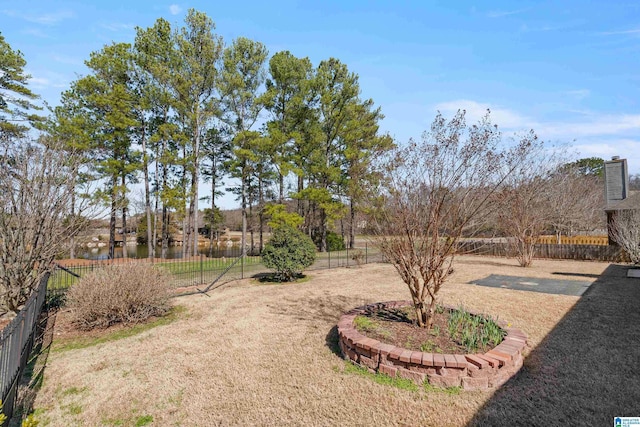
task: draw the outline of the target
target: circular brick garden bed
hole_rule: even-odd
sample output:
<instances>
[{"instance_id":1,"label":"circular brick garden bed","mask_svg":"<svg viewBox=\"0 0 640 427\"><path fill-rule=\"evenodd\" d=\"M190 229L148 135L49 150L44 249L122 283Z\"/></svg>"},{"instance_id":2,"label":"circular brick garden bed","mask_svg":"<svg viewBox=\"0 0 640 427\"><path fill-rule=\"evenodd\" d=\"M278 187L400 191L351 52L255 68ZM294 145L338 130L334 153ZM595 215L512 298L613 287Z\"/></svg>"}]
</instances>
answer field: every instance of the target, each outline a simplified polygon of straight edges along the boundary
<instances>
[{"instance_id":1,"label":"circular brick garden bed","mask_svg":"<svg viewBox=\"0 0 640 427\"><path fill-rule=\"evenodd\" d=\"M523 362L522 352L527 344L527 336L520 330L508 327L506 323L501 321L497 323L507 332L505 338L499 345L485 353L473 354L449 354L429 353L409 350L380 342L361 334L354 326L355 316L366 314L376 310L398 308L412 305L411 301L391 301L358 307L344 314L338 323L339 346L345 358L368 369L372 372L378 372L394 377L410 379L421 384L426 380L434 386L447 387L459 386L466 390L486 390L500 386L519 370Z\"/></svg>"}]
</instances>

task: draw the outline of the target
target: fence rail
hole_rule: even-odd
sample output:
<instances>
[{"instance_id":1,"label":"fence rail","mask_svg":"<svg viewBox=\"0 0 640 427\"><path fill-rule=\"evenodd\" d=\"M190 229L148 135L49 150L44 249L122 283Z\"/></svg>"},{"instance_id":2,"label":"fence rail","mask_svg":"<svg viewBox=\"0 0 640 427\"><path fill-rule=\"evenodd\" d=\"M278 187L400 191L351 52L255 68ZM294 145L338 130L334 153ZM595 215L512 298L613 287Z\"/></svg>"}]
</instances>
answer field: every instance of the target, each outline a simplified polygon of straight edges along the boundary
<instances>
[{"instance_id":1,"label":"fence rail","mask_svg":"<svg viewBox=\"0 0 640 427\"><path fill-rule=\"evenodd\" d=\"M535 245L534 258L584 260L612 262L628 262L628 256L620 247L611 245L557 244L548 244L540 243ZM472 241L465 241L461 243L459 253L505 257L514 255L508 243L502 242Z\"/></svg>"},{"instance_id":2,"label":"fence rail","mask_svg":"<svg viewBox=\"0 0 640 427\"><path fill-rule=\"evenodd\" d=\"M2 411L9 419L12 415L18 387L18 383L26 365L27 360L33 346L38 320L46 298L49 275L45 275L37 288L29 298L24 307L18 314L0 333L0 390L2 402Z\"/></svg>"},{"instance_id":3,"label":"fence rail","mask_svg":"<svg viewBox=\"0 0 640 427\"><path fill-rule=\"evenodd\" d=\"M151 260L147 258L138 259L132 258L95 261L85 260L68 260L57 267L52 274L49 283L48 290L50 296L60 296L71 286L78 281L87 273L107 266L133 262L152 263L170 273L172 287L176 289L203 285L222 284L230 281L252 276L259 273L266 273L270 271L261 261L261 257L248 255L238 261L242 252L238 249L237 256L212 258L202 254L196 257L171 259L155 259ZM318 253L314 264L306 270L355 266L361 264L381 261L381 254L377 249L365 244L364 246L339 251L323 252Z\"/></svg>"},{"instance_id":4,"label":"fence rail","mask_svg":"<svg viewBox=\"0 0 640 427\"><path fill-rule=\"evenodd\" d=\"M609 245L609 240L608 236L589 236L585 235L571 236L563 236L565 235L559 237L554 235L543 235L538 238L538 243L545 244L552 244L575 245ZM558 243L558 238L560 240Z\"/></svg>"}]
</instances>

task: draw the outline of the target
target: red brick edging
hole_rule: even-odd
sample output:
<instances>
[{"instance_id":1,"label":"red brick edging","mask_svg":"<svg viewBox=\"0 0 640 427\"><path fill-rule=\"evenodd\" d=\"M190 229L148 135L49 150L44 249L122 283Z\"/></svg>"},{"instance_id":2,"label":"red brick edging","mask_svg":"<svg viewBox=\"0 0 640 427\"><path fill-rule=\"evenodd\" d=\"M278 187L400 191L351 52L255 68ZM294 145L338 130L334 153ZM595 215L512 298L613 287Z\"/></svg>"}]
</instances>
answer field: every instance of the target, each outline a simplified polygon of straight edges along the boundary
<instances>
[{"instance_id":1,"label":"red brick edging","mask_svg":"<svg viewBox=\"0 0 640 427\"><path fill-rule=\"evenodd\" d=\"M523 363L522 351L527 347L527 337L520 329L510 328L503 320L496 323L506 331L505 339L493 349L483 354L469 354L461 355L430 353L409 350L384 343L360 334L353 325L356 316L365 314L374 310L402 307L413 304L409 301L390 301L392 302L377 303L355 308L343 315L338 322L339 345L344 357L366 368L371 372L379 372L394 377L410 379L421 384L426 380L434 386L447 387L460 386L465 390L486 390L498 387L503 384L520 369Z\"/></svg>"}]
</instances>

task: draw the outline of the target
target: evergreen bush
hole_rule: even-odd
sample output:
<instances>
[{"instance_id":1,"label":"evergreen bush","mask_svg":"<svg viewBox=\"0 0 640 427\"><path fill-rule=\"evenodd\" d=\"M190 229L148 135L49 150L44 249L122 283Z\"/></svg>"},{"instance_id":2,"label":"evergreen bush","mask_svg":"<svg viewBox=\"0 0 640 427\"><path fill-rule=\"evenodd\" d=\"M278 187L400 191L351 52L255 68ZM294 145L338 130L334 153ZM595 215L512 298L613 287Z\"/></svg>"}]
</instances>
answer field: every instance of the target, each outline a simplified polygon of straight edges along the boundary
<instances>
[{"instance_id":1,"label":"evergreen bush","mask_svg":"<svg viewBox=\"0 0 640 427\"><path fill-rule=\"evenodd\" d=\"M276 270L276 279L280 281L291 281L300 276L303 270L314 263L316 255L316 249L312 239L300 231L290 226L285 224L274 229L272 237L265 246L262 255L263 263L269 268Z\"/></svg>"}]
</instances>

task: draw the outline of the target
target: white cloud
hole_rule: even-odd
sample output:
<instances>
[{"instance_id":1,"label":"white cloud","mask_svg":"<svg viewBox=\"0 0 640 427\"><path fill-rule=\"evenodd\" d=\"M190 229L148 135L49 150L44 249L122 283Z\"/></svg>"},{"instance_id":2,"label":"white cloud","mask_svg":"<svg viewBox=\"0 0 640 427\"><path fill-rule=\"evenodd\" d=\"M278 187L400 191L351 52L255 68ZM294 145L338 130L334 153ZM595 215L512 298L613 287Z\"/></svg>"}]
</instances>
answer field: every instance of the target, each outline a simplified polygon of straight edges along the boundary
<instances>
[{"instance_id":1,"label":"white cloud","mask_svg":"<svg viewBox=\"0 0 640 427\"><path fill-rule=\"evenodd\" d=\"M619 31L610 31L598 33L601 35L627 35L640 34L640 28L636 28L638 29L623 30Z\"/></svg>"},{"instance_id":2,"label":"white cloud","mask_svg":"<svg viewBox=\"0 0 640 427\"><path fill-rule=\"evenodd\" d=\"M487 17L492 18L499 18L512 15L519 14L526 11L528 9L517 9L519 10L515 10L507 11L499 10L491 11L486 14Z\"/></svg>"},{"instance_id":3,"label":"white cloud","mask_svg":"<svg viewBox=\"0 0 640 427\"><path fill-rule=\"evenodd\" d=\"M56 89L67 88L69 85L69 79L62 74L53 72L46 70L41 73L34 73L28 70L24 70L32 76L29 80L29 84L30 88L38 90L50 89L52 88Z\"/></svg>"},{"instance_id":4,"label":"white cloud","mask_svg":"<svg viewBox=\"0 0 640 427\"><path fill-rule=\"evenodd\" d=\"M73 18L76 15L71 11L61 11L47 14L37 15L27 15L23 18L28 21L45 25L54 25L64 20Z\"/></svg>"},{"instance_id":5,"label":"white cloud","mask_svg":"<svg viewBox=\"0 0 640 427\"><path fill-rule=\"evenodd\" d=\"M490 109L492 122L504 130L522 130L533 129L543 138L558 138L568 140L579 138L587 138L603 136L612 137L621 137L631 133L640 134L640 114L601 114L595 113L587 114L583 112L584 117L578 120L573 119L569 121L540 121L524 116L513 110L495 105L468 100L457 100L440 103L435 106L435 110L439 110L446 115L451 115L459 109L466 109L468 122L474 122L478 120ZM582 91L578 91L580 95L585 95Z\"/></svg>"},{"instance_id":6,"label":"white cloud","mask_svg":"<svg viewBox=\"0 0 640 427\"><path fill-rule=\"evenodd\" d=\"M45 32L40 29L36 28L26 28L21 32L24 34L34 36L40 38L51 38L51 36Z\"/></svg>"},{"instance_id":7,"label":"white cloud","mask_svg":"<svg viewBox=\"0 0 640 427\"><path fill-rule=\"evenodd\" d=\"M179 5L175 4L173 4L169 6L169 10L172 15L176 15L180 13L182 10L182 9Z\"/></svg>"},{"instance_id":8,"label":"white cloud","mask_svg":"<svg viewBox=\"0 0 640 427\"><path fill-rule=\"evenodd\" d=\"M29 22L50 26L55 25L64 20L74 18L76 14L72 11L61 11L49 13L41 14L28 14L17 12L14 10L2 10L1 13L10 17L17 17L25 20Z\"/></svg>"},{"instance_id":9,"label":"white cloud","mask_svg":"<svg viewBox=\"0 0 640 427\"><path fill-rule=\"evenodd\" d=\"M42 89L50 86L50 80L46 78L40 77L31 77L29 80L29 85L33 88L38 89Z\"/></svg>"},{"instance_id":10,"label":"white cloud","mask_svg":"<svg viewBox=\"0 0 640 427\"><path fill-rule=\"evenodd\" d=\"M100 26L105 29L115 32L131 30L135 28L136 27L132 24L120 23L101 23Z\"/></svg>"},{"instance_id":11,"label":"white cloud","mask_svg":"<svg viewBox=\"0 0 640 427\"><path fill-rule=\"evenodd\" d=\"M79 58L71 56L57 54L53 52L50 56L53 61L64 64L75 65L81 65L83 64L83 60Z\"/></svg>"},{"instance_id":12,"label":"white cloud","mask_svg":"<svg viewBox=\"0 0 640 427\"><path fill-rule=\"evenodd\" d=\"M520 31L524 33L539 32L544 32L561 30L572 26L571 24L559 25L556 26L546 25L538 27L530 27L530 26L526 24L522 24L520 27Z\"/></svg>"},{"instance_id":13,"label":"white cloud","mask_svg":"<svg viewBox=\"0 0 640 427\"><path fill-rule=\"evenodd\" d=\"M640 114L607 114L591 111L581 111L566 110L567 119L562 118L543 120L526 116L503 106L463 99L439 103L434 106L434 110L440 110L446 117L450 117L459 109L466 110L467 123L474 123L484 115L487 109L491 109L491 120L503 131L516 133L533 129L542 140L571 144L581 157L599 157L608 159L615 155L628 159L630 169L635 173L640 172L640 139L636 136L640 134ZM568 91L575 96L585 96L589 94L587 90L582 89L574 91Z\"/></svg>"},{"instance_id":14,"label":"white cloud","mask_svg":"<svg viewBox=\"0 0 640 427\"><path fill-rule=\"evenodd\" d=\"M572 138L606 136L622 136L628 133L634 133L636 134L640 132L640 114L622 114L618 115L594 115L589 120L585 120L578 122L561 122L541 124L535 130L542 135L548 135L548 137L568 137Z\"/></svg>"},{"instance_id":15,"label":"white cloud","mask_svg":"<svg viewBox=\"0 0 640 427\"><path fill-rule=\"evenodd\" d=\"M578 90L574 90L566 91L565 94L570 96L578 100L581 100L586 98L591 95L590 94L590 90L588 89L576 89Z\"/></svg>"},{"instance_id":16,"label":"white cloud","mask_svg":"<svg viewBox=\"0 0 640 427\"><path fill-rule=\"evenodd\" d=\"M573 147L580 153L580 157L599 157L606 160L610 159L614 156L620 156L627 159L630 169L637 171L640 169L640 140L625 138L620 139L612 139L598 142L594 141L587 142L583 144L578 143Z\"/></svg>"}]
</instances>

